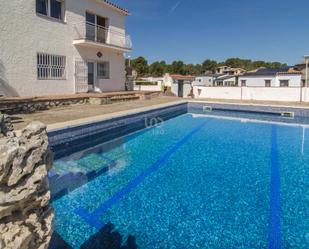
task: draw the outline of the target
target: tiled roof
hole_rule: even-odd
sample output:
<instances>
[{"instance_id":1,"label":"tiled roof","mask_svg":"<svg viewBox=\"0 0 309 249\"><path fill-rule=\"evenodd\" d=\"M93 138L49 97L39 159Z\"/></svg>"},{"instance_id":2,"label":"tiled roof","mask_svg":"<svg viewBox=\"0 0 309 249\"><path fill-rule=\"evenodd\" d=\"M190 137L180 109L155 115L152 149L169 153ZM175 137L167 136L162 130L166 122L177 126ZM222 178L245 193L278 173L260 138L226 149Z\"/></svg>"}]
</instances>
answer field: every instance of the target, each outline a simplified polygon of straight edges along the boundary
<instances>
[{"instance_id":1,"label":"tiled roof","mask_svg":"<svg viewBox=\"0 0 309 249\"><path fill-rule=\"evenodd\" d=\"M118 5L107 0L102 0L103 2L112 7L116 8L121 11L128 15L129 14L130 14L128 10L128 9L122 7Z\"/></svg>"},{"instance_id":2,"label":"tiled roof","mask_svg":"<svg viewBox=\"0 0 309 249\"><path fill-rule=\"evenodd\" d=\"M193 79L196 77L191 75L186 75L174 74L170 74L171 79L172 78L179 79Z\"/></svg>"}]
</instances>

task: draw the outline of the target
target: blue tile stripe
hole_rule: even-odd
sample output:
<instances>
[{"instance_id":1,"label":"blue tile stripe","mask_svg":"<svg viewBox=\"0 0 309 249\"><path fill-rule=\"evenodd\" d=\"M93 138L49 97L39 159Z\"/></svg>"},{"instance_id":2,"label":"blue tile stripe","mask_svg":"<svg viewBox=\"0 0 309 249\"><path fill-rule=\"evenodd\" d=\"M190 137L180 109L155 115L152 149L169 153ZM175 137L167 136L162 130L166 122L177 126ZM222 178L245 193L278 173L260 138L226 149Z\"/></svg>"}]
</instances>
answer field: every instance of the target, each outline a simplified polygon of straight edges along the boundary
<instances>
[{"instance_id":1,"label":"blue tile stripe","mask_svg":"<svg viewBox=\"0 0 309 249\"><path fill-rule=\"evenodd\" d=\"M156 161L149 167L136 177L133 179L125 186L119 191L112 196L111 198L106 201L92 213L90 213L86 210L81 208L74 211L81 217L90 225L98 229L98 230L105 226L105 224L99 220L99 216L103 214L126 195L130 193L134 189L147 177L156 171L182 146L196 133L202 129L210 120L204 122L196 127L189 133L185 136L170 149L165 153Z\"/></svg>"},{"instance_id":2,"label":"blue tile stripe","mask_svg":"<svg viewBox=\"0 0 309 249\"><path fill-rule=\"evenodd\" d=\"M270 195L270 206L268 238L268 249L281 249L281 235L280 212L281 205L280 200L280 167L278 155L277 132L277 126L272 124L271 145L271 172Z\"/></svg>"}]
</instances>

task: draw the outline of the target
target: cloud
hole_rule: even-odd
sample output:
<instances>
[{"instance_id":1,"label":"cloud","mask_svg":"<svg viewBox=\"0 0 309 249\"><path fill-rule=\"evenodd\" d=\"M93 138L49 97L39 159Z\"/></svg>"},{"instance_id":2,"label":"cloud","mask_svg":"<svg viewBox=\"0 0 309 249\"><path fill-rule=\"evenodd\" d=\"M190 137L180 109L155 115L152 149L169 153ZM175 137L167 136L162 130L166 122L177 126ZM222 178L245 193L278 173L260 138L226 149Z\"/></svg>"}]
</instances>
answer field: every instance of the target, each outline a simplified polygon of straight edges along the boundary
<instances>
[{"instance_id":1,"label":"cloud","mask_svg":"<svg viewBox=\"0 0 309 249\"><path fill-rule=\"evenodd\" d=\"M177 8L178 8L181 3L181 1L179 1L175 3L172 7L169 12L169 15L173 14Z\"/></svg>"}]
</instances>

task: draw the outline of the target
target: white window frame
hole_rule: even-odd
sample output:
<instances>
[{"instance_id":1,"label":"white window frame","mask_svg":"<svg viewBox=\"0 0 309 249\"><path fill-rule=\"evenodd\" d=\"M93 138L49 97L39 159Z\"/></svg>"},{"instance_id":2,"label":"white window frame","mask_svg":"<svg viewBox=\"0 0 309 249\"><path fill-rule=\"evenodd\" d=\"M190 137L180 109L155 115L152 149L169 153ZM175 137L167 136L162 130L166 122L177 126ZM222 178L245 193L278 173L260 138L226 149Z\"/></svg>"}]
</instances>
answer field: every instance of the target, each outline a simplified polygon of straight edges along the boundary
<instances>
[{"instance_id":1,"label":"white window frame","mask_svg":"<svg viewBox=\"0 0 309 249\"><path fill-rule=\"evenodd\" d=\"M66 79L66 56L43 53L38 52L37 55L37 79L40 80L62 80Z\"/></svg>"},{"instance_id":2,"label":"white window frame","mask_svg":"<svg viewBox=\"0 0 309 249\"><path fill-rule=\"evenodd\" d=\"M61 3L61 18L59 19L51 16L51 0L44 0L47 1L47 15L37 12L36 13L37 15L46 17L51 18L55 20L61 21L64 22L65 12L65 0L55 0Z\"/></svg>"},{"instance_id":3,"label":"white window frame","mask_svg":"<svg viewBox=\"0 0 309 249\"><path fill-rule=\"evenodd\" d=\"M271 80L267 79L263 80L265 81L265 87L271 87ZM269 85L266 84L269 83Z\"/></svg>"},{"instance_id":4,"label":"white window frame","mask_svg":"<svg viewBox=\"0 0 309 249\"><path fill-rule=\"evenodd\" d=\"M286 79L282 79L282 80L279 80L279 86L282 87L289 87L290 85L290 80ZM287 82L287 86L283 86L281 85L282 83L283 80L285 83Z\"/></svg>"}]
</instances>

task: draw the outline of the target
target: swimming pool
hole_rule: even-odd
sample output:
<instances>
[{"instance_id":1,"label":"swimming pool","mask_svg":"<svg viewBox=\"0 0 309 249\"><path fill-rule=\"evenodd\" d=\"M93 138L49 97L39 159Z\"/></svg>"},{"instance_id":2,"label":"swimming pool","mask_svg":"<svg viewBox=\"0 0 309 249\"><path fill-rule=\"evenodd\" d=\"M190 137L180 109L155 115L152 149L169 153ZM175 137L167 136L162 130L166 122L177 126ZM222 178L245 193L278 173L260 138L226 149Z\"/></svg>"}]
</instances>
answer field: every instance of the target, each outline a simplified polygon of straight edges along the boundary
<instances>
[{"instance_id":1,"label":"swimming pool","mask_svg":"<svg viewBox=\"0 0 309 249\"><path fill-rule=\"evenodd\" d=\"M229 112L215 112L209 113L193 111L165 121L159 125L151 127L99 144L93 144L89 147L57 159L50 174L51 182L56 175L59 179L51 186L53 191L57 192L52 203L56 213L55 222L57 237L70 248L87 248L96 238L108 244L113 238L120 243L128 241L132 248L150 249L155 248L309 248L308 212L309 200L308 194L309 136L306 125L292 124L281 119L269 121L268 115L250 114L233 115ZM64 185L66 192L60 191Z\"/></svg>"}]
</instances>

